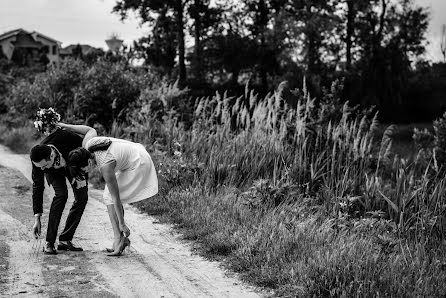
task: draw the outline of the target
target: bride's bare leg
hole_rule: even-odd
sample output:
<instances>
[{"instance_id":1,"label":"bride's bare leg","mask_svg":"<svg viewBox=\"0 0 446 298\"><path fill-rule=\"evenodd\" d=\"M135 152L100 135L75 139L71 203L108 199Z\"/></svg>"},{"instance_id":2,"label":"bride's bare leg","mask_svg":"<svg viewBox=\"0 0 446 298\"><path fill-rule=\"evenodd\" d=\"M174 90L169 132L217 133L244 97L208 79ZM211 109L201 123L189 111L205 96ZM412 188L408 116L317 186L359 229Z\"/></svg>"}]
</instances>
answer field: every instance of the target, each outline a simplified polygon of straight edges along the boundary
<instances>
[{"instance_id":1,"label":"bride's bare leg","mask_svg":"<svg viewBox=\"0 0 446 298\"><path fill-rule=\"evenodd\" d=\"M122 235L122 234L119 228L118 219L116 214L115 209L113 204L109 204L111 205L107 205L107 208L110 220L112 225L114 236L113 246L112 248L116 253L119 249L119 245Z\"/></svg>"}]
</instances>

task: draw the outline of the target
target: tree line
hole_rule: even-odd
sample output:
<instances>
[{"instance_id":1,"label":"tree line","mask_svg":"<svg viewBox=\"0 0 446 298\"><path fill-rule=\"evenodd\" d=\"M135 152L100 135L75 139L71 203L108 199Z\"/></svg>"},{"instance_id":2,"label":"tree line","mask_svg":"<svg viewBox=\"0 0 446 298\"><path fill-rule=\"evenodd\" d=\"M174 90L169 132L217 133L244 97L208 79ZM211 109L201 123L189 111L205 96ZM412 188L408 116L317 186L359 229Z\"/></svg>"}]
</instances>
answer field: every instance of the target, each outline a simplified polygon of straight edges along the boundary
<instances>
[{"instance_id":1,"label":"tree line","mask_svg":"<svg viewBox=\"0 0 446 298\"><path fill-rule=\"evenodd\" d=\"M276 87L280 81L287 80L291 88L301 85L304 76L310 89L315 96L322 94L325 87L329 86L333 80L340 79L344 82L344 98L352 103L366 106L375 105L381 110L384 118L391 118L395 107L402 108L410 106L416 99L408 99L411 92L409 86L423 62L420 57L424 53L426 43L425 36L429 21L429 12L427 8L417 6L413 0L193 0L117 0L113 10L123 20L136 13L141 23L149 26L151 32L130 46L133 53L144 59L145 63L160 70L164 74L178 78L180 86L195 86L199 89L215 85L237 92L247 81L260 92L266 93Z\"/></svg>"}]
</instances>

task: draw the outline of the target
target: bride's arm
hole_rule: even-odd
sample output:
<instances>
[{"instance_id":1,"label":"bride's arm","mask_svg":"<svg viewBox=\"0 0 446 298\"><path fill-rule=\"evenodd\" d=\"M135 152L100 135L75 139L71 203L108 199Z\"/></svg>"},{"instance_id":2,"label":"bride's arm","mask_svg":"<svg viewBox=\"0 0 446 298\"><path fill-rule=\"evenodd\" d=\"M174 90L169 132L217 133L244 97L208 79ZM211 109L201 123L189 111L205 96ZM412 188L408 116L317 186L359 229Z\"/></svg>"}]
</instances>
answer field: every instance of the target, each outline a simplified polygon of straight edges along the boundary
<instances>
[{"instance_id":1,"label":"bride's arm","mask_svg":"<svg viewBox=\"0 0 446 298\"><path fill-rule=\"evenodd\" d=\"M101 166L100 170L107 185L109 191L112 198L115 211L117 216L119 229L123 232L126 237L130 235L130 231L125 222L124 217L124 211L120 196L119 188L114 170L116 165L116 161L114 161Z\"/></svg>"},{"instance_id":2,"label":"bride's arm","mask_svg":"<svg viewBox=\"0 0 446 298\"><path fill-rule=\"evenodd\" d=\"M74 132L83 136L83 140L82 145L85 149L85 144L92 138L97 136L97 133L95 129L89 126L83 125L75 125L67 124L59 122L58 125L59 126L66 129Z\"/></svg>"}]
</instances>

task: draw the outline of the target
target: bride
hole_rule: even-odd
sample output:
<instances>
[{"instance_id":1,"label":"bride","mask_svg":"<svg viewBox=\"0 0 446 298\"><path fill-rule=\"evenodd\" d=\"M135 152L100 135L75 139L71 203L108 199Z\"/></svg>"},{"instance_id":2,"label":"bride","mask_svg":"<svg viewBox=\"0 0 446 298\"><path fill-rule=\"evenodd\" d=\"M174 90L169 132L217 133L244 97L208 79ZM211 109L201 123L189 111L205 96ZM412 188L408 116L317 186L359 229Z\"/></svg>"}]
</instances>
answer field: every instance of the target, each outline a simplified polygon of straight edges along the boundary
<instances>
[{"instance_id":1,"label":"bride","mask_svg":"<svg viewBox=\"0 0 446 298\"><path fill-rule=\"evenodd\" d=\"M102 174L106 184L103 194L104 203L106 204L114 234L113 248L107 250L110 256L120 256L126 247L130 245L129 234L130 236L130 230L125 222L123 204L136 202L150 197L154 195L158 192L158 182L155 168L150 156L142 144L131 142L126 140L108 137L98 137L95 129L91 127L83 125L74 125L58 123L60 127L74 132L83 136L82 148L78 148L69 152L67 163L70 171L73 177L80 177L85 176L91 166L96 166Z\"/></svg>"}]
</instances>

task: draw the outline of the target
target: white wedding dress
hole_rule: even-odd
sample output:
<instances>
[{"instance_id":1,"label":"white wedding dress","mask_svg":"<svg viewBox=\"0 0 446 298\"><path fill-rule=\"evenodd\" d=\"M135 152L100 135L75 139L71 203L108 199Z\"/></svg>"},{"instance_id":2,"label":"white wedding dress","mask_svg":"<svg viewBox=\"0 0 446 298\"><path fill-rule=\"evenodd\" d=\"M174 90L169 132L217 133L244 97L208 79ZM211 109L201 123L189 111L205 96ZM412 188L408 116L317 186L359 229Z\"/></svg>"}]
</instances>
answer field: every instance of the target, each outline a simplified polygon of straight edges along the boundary
<instances>
[{"instance_id":1,"label":"white wedding dress","mask_svg":"<svg viewBox=\"0 0 446 298\"><path fill-rule=\"evenodd\" d=\"M156 171L152 160L149 154L146 150L143 145L125 140L107 137L94 137L88 141L85 145L87 149L94 144L102 142L107 139L111 140L111 144L106 150L94 152L97 165L99 169L103 166L116 160L115 173L119 189L120 197L122 204L135 202L143 200L153 196L158 192L158 183ZM112 198L107 186L106 186L103 193L103 197L105 205L113 204Z\"/></svg>"}]
</instances>

